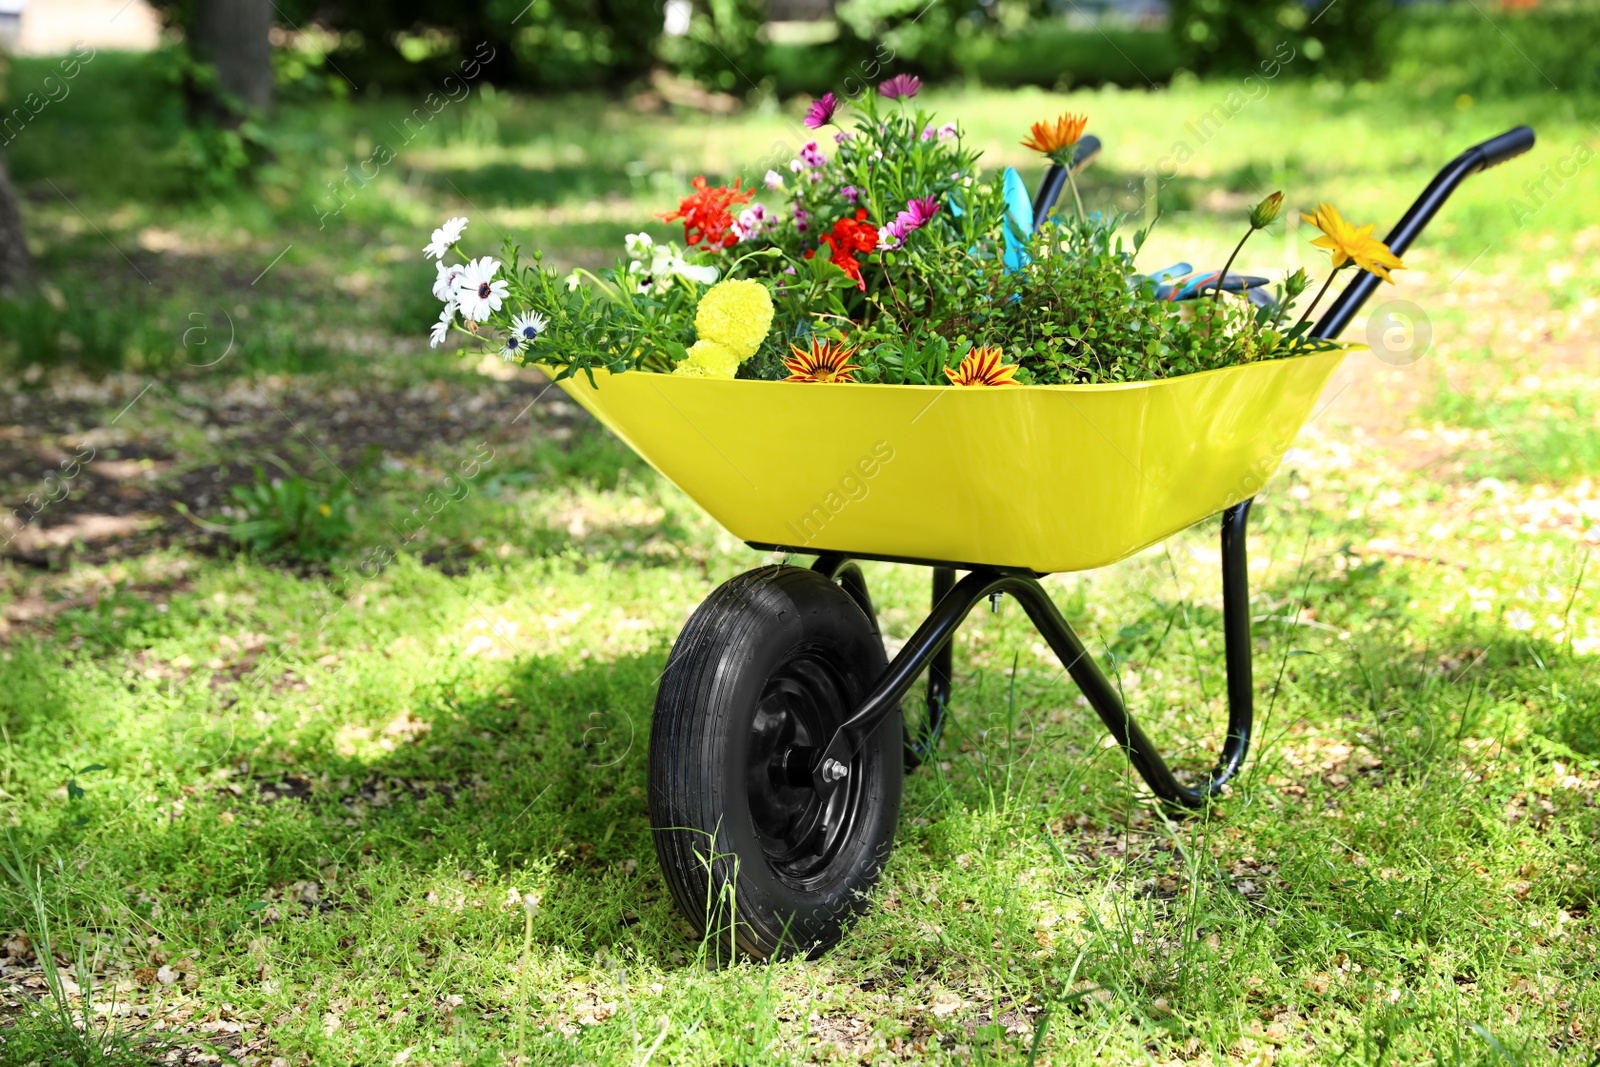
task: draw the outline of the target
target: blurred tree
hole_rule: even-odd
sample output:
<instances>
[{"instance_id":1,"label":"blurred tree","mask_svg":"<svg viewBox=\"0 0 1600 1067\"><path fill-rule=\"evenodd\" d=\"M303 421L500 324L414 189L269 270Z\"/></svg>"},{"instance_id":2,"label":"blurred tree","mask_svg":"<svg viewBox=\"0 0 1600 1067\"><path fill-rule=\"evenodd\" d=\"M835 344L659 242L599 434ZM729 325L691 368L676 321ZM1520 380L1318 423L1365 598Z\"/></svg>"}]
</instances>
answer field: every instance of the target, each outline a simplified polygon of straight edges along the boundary
<instances>
[{"instance_id":1,"label":"blurred tree","mask_svg":"<svg viewBox=\"0 0 1600 1067\"><path fill-rule=\"evenodd\" d=\"M272 0L195 0L190 46L195 58L216 68L217 88L250 109L264 113L271 107L274 77L269 38L272 22Z\"/></svg>"},{"instance_id":2,"label":"blurred tree","mask_svg":"<svg viewBox=\"0 0 1600 1067\"><path fill-rule=\"evenodd\" d=\"M0 293L20 288L31 273L31 261L28 251L16 192L10 181L4 158L0 154Z\"/></svg>"},{"instance_id":3,"label":"blurred tree","mask_svg":"<svg viewBox=\"0 0 1600 1067\"><path fill-rule=\"evenodd\" d=\"M192 113L237 127L251 113L268 111L272 102L274 77L269 36L273 24L274 0L151 0L166 24L182 33L193 66L185 73Z\"/></svg>"},{"instance_id":4,"label":"blurred tree","mask_svg":"<svg viewBox=\"0 0 1600 1067\"><path fill-rule=\"evenodd\" d=\"M270 35L273 26L274 0L150 0L167 25L183 33L184 51L173 55L172 77L180 83L186 100L189 123L178 144L178 157L194 191L203 195L221 194L249 180L255 167L271 155L259 118L271 107L275 80Z\"/></svg>"},{"instance_id":5,"label":"blurred tree","mask_svg":"<svg viewBox=\"0 0 1600 1067\"><path fill-rule=\"evenodd\" d=\"M28 252L17 194L9 179L4 154L0 152L0 293L20 288L31 274L31 259ZM0 104L4 104L7 79L7 59L0 52Z\"/></svg>"}]
</instances>

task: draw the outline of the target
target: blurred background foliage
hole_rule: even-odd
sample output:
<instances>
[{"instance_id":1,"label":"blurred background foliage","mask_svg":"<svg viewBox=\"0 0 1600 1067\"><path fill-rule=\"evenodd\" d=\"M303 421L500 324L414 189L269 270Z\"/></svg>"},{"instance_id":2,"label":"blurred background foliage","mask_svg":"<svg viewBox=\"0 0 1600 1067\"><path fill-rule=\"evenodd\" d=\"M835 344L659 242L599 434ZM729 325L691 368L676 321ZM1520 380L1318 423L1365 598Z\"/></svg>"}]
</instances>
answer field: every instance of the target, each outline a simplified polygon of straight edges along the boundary
<instances>
[{"instance_id":1,"label":"blurred background foliage","mask_svg":"<svg viewBox=\"0 0 1600 1067\"><path fill-rule=\"evenodd\" d=\"M660 69L736 96L849 90L874 78L875 66L993 86L1160 85L1181 72L1244 75L1292 48L1294 75L1376 79L1392 71L1420 84L1472 92L1593 89L1600 75L1587 50L1600 36L1600 4L1587 0L1512 0L1507 3L1277 0L960 0L620 0L334 0L283 0L275 6L280 80L328 88L411 90L441 82L474 55L492 54L482 75L495 84L539 91L623 88ZM181 30L194 23L196 0L161 0L156 4L170 25Z\"/></svg>"}]
</instances>

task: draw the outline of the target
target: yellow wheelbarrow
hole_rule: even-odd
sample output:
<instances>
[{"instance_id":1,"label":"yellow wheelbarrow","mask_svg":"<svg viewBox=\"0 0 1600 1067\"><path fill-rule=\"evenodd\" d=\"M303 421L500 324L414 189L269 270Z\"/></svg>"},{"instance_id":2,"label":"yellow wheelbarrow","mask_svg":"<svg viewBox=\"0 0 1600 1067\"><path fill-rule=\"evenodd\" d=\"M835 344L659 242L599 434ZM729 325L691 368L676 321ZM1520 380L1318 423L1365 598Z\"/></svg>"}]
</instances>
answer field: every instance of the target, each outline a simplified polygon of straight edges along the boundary
<instances>
[{"instance_id":1,"label":"yellow wheelbarrow","mask_svg":"<svg viewBox=\"0 0 1600 1067\"><path fill-rule=\"evenodd\" d=\"M892 847L904 770L915 767L938 743L951 690L951 635L980 600L1009 594L1021 605L1154 794L1169 805L1197 809L1217 795L1247 755L1253 723L1246 524L1252 497L1276 469L1345 351L1335 350L1169 379L1128 384L970 389L860 384L829 386L632 373L560 382L573 398L740 539L759 549L817 556L812 566L766 565L723 583L693 614L672 649L657 695L649 753L649 804L658 856L680 909L716 945L759 957L827 949L863 908ZM1198 787L1180 783L1038 580L1043 574L1103 567L1219 513L1229 724L1219 761ZM858 558L932 567L933 610L890 663L887 658ZM1469 149L1441 172L1386 239L1401 255L1464 178L1529 149L1534 133L1523 126ZM1314 336L1335 340L1379 281L1362 271L1319 321ZM902 724L901 701L924 669L929 671L926 719L913 732Z\"/></svg>"}]
</instances>

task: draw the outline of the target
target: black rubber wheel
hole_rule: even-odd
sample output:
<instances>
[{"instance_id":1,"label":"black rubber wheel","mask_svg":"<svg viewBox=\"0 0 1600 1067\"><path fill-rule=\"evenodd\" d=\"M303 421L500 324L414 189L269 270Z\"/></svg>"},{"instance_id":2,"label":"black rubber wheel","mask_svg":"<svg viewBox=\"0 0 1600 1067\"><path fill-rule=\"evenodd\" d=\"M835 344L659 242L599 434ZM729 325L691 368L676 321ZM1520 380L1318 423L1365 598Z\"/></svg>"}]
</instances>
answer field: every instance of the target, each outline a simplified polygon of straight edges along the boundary
<instances>
[{"instance_id":1,"label":"black rubber wheel","mask_svg":"<svg viewBox=\"0 0 1600 1067\"><path fill-rule=\"evenodd\" d=\"M849 595L819 573L797 567L773 566L748 572L723 584L695 611L674 645L655 705L649 756L649 804L657 854L677 904L721 961L740 953L763 959L799 952L815 955L835 944L862 910L889 854L899 810L902 772L902 726L897 715L887 719L849 765L849 774L824 804L806 772L839 724L860 704L887 664L876 629Z\"/></svg>"}]
</instances>

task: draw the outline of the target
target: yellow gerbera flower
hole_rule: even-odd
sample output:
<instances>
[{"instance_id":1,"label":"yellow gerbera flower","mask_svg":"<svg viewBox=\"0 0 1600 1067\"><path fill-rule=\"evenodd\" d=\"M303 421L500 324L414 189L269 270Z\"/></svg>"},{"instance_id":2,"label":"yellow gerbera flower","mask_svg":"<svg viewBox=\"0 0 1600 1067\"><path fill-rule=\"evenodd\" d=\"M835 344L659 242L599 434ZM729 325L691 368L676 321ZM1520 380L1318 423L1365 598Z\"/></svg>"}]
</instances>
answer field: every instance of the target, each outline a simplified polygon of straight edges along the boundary
<instances>
[{"instance_id":1,"label":"yellow gerbera flower","mask_svg":"<svg viewBox=\"0 0 1600 1067\"><path fill-rule=\"evenodd\" d=\"M1016 364L1003 364L1004 352L999 346L982 346L971 351L955 369L946 368L945 372L952 384L960 386L979 385L984 386L1019 385L1013 378L1018 368Z\"/></svg>"},{"instance_id":2,"label":"yellow gerbera flower","mask_svg":"<svg viewBox=\"0 0 1600 1067\"><path fill-rule=\"evenodd\" d=\"M851 372L859 367L848 362L855 350L840 343L830 343L813 338L809 350L791 344L793 356L784 360L784 367L790 371L788 381L803 382L846 383L855 381Z\"/></svg>"},{"instance_id":3,"label":"yellow gerbera flower","mask_svg":"<svg viewBox=\"0 0 1600 1067\"><path fill-rule=\"evenodd\" d=\"M1348 223L1331 204L1320 203L1315 214L1302 214L1303 220L1317 227L1325 235L1314 240L1313 245L1330 251L1333 268L1337 270L1349 262L1393 284L1389 270L1405 268L1401 258L1393 254L1385 243L1371 236L1375 226L1370 224L1357 228Z\"/></svg>"}]
</instances>

